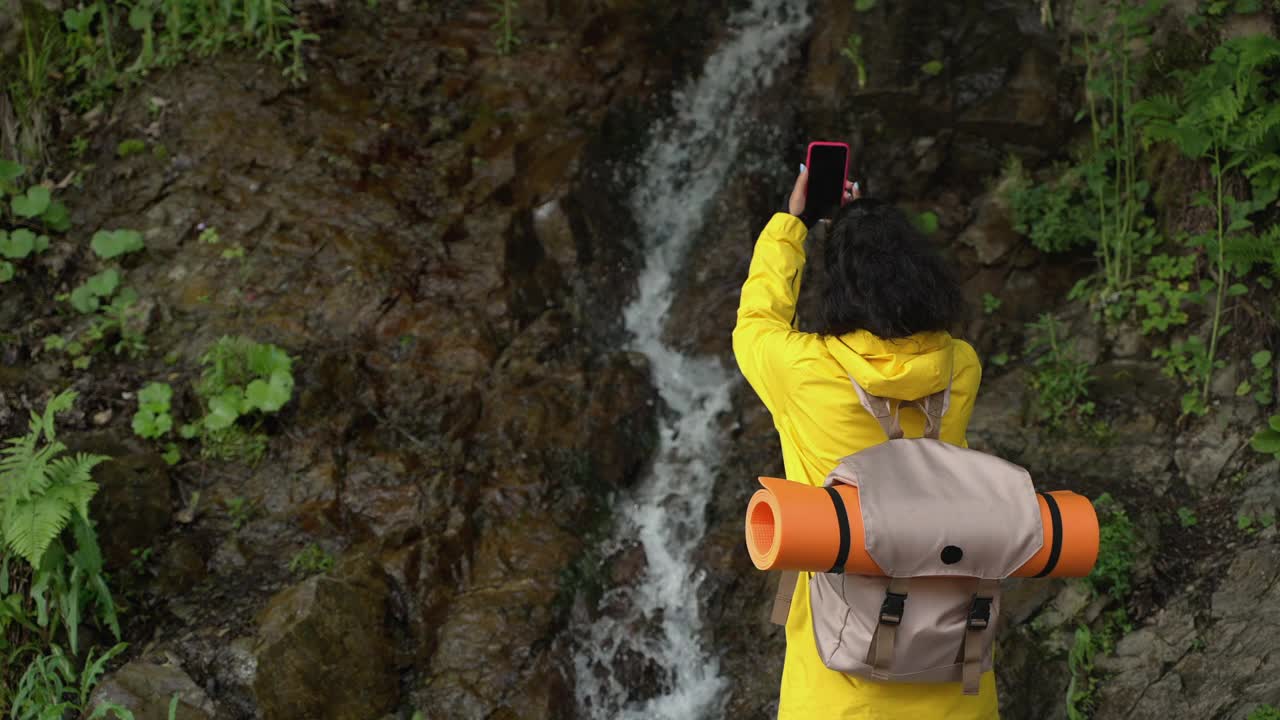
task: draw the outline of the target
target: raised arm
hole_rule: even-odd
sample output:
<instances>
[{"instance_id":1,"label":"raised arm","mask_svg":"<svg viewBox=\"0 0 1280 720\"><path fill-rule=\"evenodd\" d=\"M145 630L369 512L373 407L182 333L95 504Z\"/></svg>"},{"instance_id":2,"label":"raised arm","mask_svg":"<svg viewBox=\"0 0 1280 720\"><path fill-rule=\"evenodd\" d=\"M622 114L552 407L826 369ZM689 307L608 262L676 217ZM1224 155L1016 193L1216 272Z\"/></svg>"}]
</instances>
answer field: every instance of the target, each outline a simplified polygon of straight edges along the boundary
<instances>
[{"instance_id":1,"label":"raised arm","mask_svg":"<svg viewBox=\"0 0 1280 720\"><path fill-rule=\"evenodd\" d=\"M775 412L779 401L784 397L788 346L800 342L800 333L794 329L795 311L805 259L803 244L808 229L797 216L778 212L768 223L757 240L748 276L743 286L733 337L733 347L740 370L771 412Z\"/></svg>"},{"instance_id":2,"label":"raised arm","mask_svg":"<svg viewBox=\"0 0 1280 720\"><path fill-rule=\"evenodd\" d=\"M796 306L806 257L803 244L813 218L804 219L808 176L807 170L802 165L788 202L788 213L776 213L757 239L747 280L743 286L733 337L734 352L741 371L768 409L775 414L786 393L787 370L791 361L801 355L801 345L807 336L795 330ZM860 195L856 185L846 181L843 200L848 201Z\"/></svg>"}]
</instances>

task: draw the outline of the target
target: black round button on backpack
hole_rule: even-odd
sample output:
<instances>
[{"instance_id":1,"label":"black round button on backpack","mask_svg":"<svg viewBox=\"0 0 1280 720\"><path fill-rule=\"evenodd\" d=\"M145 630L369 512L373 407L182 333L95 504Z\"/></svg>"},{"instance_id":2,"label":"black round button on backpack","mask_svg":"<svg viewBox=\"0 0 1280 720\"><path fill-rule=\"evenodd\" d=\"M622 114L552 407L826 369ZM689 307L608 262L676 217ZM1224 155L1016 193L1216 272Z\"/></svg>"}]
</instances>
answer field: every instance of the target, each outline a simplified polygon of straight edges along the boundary
<instances>
[{"instance_id":1,"label":"black round button on backpack","mask_svg":"<svg viewBox=\"0 0 1280 720\"><path fill-rule=\"evenodd\" d=\"M941 560L944 564L951 565L960 561L963 556L963 550L957 546L951 545L944 547L941 553Z\"/></svg>"}]
</instances>

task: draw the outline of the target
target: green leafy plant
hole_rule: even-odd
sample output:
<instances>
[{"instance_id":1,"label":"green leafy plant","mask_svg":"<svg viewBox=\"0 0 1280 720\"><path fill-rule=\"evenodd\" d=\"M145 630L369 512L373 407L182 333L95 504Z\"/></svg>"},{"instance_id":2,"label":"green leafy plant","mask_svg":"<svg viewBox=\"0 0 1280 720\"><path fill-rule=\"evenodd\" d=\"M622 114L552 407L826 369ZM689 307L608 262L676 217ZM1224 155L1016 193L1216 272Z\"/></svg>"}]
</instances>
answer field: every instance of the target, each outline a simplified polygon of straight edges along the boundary
<instances>
[{"instance_id":1,"label":"green leafy plant","mask_svg":"<svg viewBox=\"0 0 1280 720\"><path fill-rule=\"evenodd\" d=\"M173 392L171 386L166 383L151 382L137 393L139 408L133 418L132 427L136 435L146 439L157 439L169 433L174 423L170 414L170 405Z\"/></svg>"},{"instance_id":2,"label":"green leafy plant","mask_svg":"<svg viewBox=\"0 0 1280 720\"><path fill-rule=\"evenodd\" d=\"M866 12L874 8L877 4L877 0L855 0L855 10L858 12Z\"/></svg>"},{"instance_id":3,"label":"green leafy plant","mask_svg":"<svg viewBox=\"0 0 1280 720\"><path fill-rule=\"evenodd\" d=\"M228 516L231 520L233 529L238 530L245 525L255 516L257 509L256 504L241 497L234 497L226 500L225 505Z\"/></svg>"},{"instance_id":4,"label":"green leafy plant","mask_svg":"<svg viewBox=\"0 0 1280 720\"><path fill-rule=\"evenodd\" d=\"M983 294L982 301L983 311L984 315L991 315L998 311L1002 305L1002 300L988 292Z\"/></svg>"},{"instance_id":5,"label":"green leafy plant","mask_svg":"<svg viewBox=\"0 0 1280 720\"><path fill-rule=\"evenodd\" d=\"M328 572L334 566L334 558L317 544L311 543L293 557L289 563L289 569L291 573L308 575Z\"/></svg>"},{"instance_id":6,"label":"green leafy plant","mask_svg":"<svg viewBox=\"0 0 1280 720\"><path fill-rule=\"evenodd\" d=\"M1200 379L1212 374L1212 369L1223 367L1224 361L1211 358L1210 350L1199 336L1193 335L1186 338L1174 341L1166 348L1158 348L1153 351L1153 357L1164 360L1163 372L1168 376L1179 379L1190 388L1181 397L1181 411L1183 415L1204 416L1208 411L1208 406L1199 389ZM1225 333L1230 327L1219 328L1219 334Z\"/></svg>"},{"instance_id":7,"label":"green leafy plant","mask_svg":"<svg viewBox=\"0 0 1280 720\"><path fill-rule=\"evenodd\" d=\"M90 478L90 470L107 458L88 454L65 455L66 446L57 440L54 422L56 415L70 409L76 397L75 392L65 391L49 401L43 415L32 414L27 435L8 440L9 447L0 451L0 499L3 503L3 518L0 529L6 548L38 568L47 549L74 516L88 523L88 504L98 487Z\"/></svg>"},{"instance_id":8,"label":"green leafy plant","mask_svg":"<svg viewBox=\"0 0 1280 720\"><path fill-rule=\"evenodd\" d=\"M1058 427L1069 420L1078 422L1094 412L1094 404L1088 400L1088 386L1093 380L1089 363L1079 358L1072 342L1067 337L1065 328L1055 316L1046 313L1028 326L1029 336L1027 352L1032 358L1033 374L1031 380L1032 389L1037 393L1036 413L1038 420L1052 427Z\"/></svg>"},{"instance_id":9,"label":"green leafy plant","mask_svg":"<svg viewBox=\"0 0 1280 720\"><path fill-rule=\"evenodd\" d=\"M101 230L95 233L91 241L91 248L100 258L108 260L127 254L143 250L145 246L141 235L138 231L121 229L112 231Z\"/></svg>"},{"instance_id":10,"label":"green leafy plant","mask_svg":"<svg viewBox=\"0 0 1280 720\"><path fill-rule=\"evenodd\" d=\"M1274 372L1272 366L1272 353L1267 350L1261 350L1254 353L1249 360L1252 370L1250 378L1241 382L1238 386L1236 392L1237 396L1245 396L1251 393L1254 400L1261 406L1268 406L1274 401L1273 385L1274 381Z\"/></svg>"},{"instance_id":11,"label":"green leafy plant","mask_svg":"<svg viewBox=\"0 0 1280 720\"><path fill-rule=\"evenodd\" d=\"M100 654L91 649L85 658L83 667L77 667L74 657L70 657L57 645L51 646L48 651L37 656L29 665L19 681L11 702L10 717L16 720L57 720L66 716L79 717L87 711L91 693L105 671L108 663L126 649L126 644L120 643ZM116 704L104 703L93 711L90 718L104 718L112 714L117 718L132 720L132 713Z\"/></svg>"},{"instance_id":12,"label":"green leafy plant","mask_svg":"<svg viewBox=\"0 0 1280 720\"><path fill-rule=\"evenodd\" d=\"M95 313L101 306L104 301L109 301L119 287L120 281L120 272L112 267L86 279L85 283L79 286L72 291L69 298L72 305L77 311L83 314Z\"/></svg>"},{"instance_id":13,"label":"green leafy plant","mask_svg":"<svg viewBox=\"0 0 1280 720\"><path fill-rule=\"evenodd\" d=\"M1107 592L1113 598L1126 598L1131 590L1132 567L1135 561L1136 532L1123 507L1105 492L1093 502L1099 518L1100 536L1098 558L1093 570L1085 580L1095 595Z\"/></svg>"},{"instance_id":14,"label":"green leafy plant","mask_svg":"<svg viewBox=\"0 0 1280 720\"><path fill-rule=\"evenodd\" d=\"M63 203L52 199L50 189L40 184L24 188L17 183L27 170L16 162L0 160L0 201L8 195L7 214L5 210L6 204L0 204L0 284L15 277L17 270L16 262L44 252L51 245L47 231L65 231L69 225L67 208Z\"/></svg>"},{"instance_id":15,"label":"green leafy plant","mask_svg":"<svg viewBox=\"0 0 1280 720\"><path fill-rule=\"evenodd\" d=\"M1172 142L1185 156L1208 162L1214 182L1213 193L1198 193L1193 203L1214 209L1214 227L1191 238L1194 245L1202 247L1212 273L1215 292L1204 371L1198 378L1201 405L1207 405L1224 323L1225 305L1234 276L1250 271L1260 252L1280 259L1280 229L1273 227L1260 234L1254 231L1250 216L1272 206L1280 192L1280 160L1275 153L1280 143L1280 84L1267 69L1280 65L1280 41L1265 34L1230 39L1211 52L1210 63L1194 73L1178 73L1181 93L1151 97L1135 107L1135 114L1145 119L1147 140ZM1227 192L1227 174L1238 170L1249 180L1250 198L1240 199Z\"/></svg>"},{"instance_id":16,"label":"green leafy plant","mask_svg":"<svg viewBox=\"0 0 1280 720\"><path fill-rule=\"evenodd\" d=\"M1135 291L1135 302L1142 311L1141 328L1144 335L1159 332L1165 332L1175 327L1185 325L1189 320L1186 306L1203 304L1210 289L1202 285L1193 289L1190 280L1194 273L1196 257L1192 255L1173 256L1166 254L1157 254L1149 258L1143 282Z\"/></svg>"},{"instance_id":17,"label":"green leafy plant","mask_svg":"<svg viewBox=\"0 0 1280 720\"><path fill-rule=\"evenodd\" d=\"M1251 446L1255 451L1265 454L1270 454L1280 460L1280 414L1270 416L1267 426L1257 432L1251 439Z\"/></svg>"},{"instance_id":18,"label":"green leafy plant","mask_svg":"<svg viewBox=\"0 0 1280 720\"><path fill-rule=\"evenodd\" d=\"M179 433L185 438L201 437L205 454L224 459L240 459L255 463L265 449L265 437L258 430L263 416L276 413L291 399L293 391L292 358L277 346L255 342L247 338L225 336L201 357L205 369L195 390L205 406L205 414L198 422L185 425ZM241 426L241 420L248 418L248 429Z\"/></svg>"},{"instance_id":19,"label":"green leafy plant","mask_svg":"<svg viewBox=\"0 0 1280 720\"><path fill-rule=\"evenodd\" d=\"M518 19L519 5L518 0L492 0L491 5L498 16L492 27L495 37L494 42L499 54L506 55L512 54L522 42L518 34L519 17Z\"/></svg>"},{"instance_id":20,"label":"green leafy plant","mask_svg":"<svg viewBox=\"0 0 1280 720\"><path fill-rule=\"evenodd\" d=\"M124 159L132 155L143 153L146 149L146 142L140 139L132 138L134 139L127 139L119 143L117 147L117 158Z\"/></svg>"},{"instance_id":21,"label":"green leafy plant","mask_svg":"<svg viewBox=\"0 0 1280 720\"><path fill-rule=\"evenodd\" d=\"M1247 716L1246 720L1280 720L1280 709L1270 704L1265 704L1257 707Z\"/></svg>"},{"instance_id":22,"label":"green leafy plant","mask_svg":"<svg viewBox=\"0 0 1280 720\"><path fill-rule=\"evenodd\" d=\"M91 470L106 458L85 454L70 454L56 436L55 417L71 408L77 395L69 390L52 397L41 414L32 413L27 434L9 439L0 454L0 658L0 712L14 718L62 718L64 712L81 710L105 663L124 648L120 645L99 656L91 648L80 666L79 632L87 611L119 640L120 632L114 602L107 586L102 557L88 512L89 503L98 488L91 478Z\"/></svg>"},{"instance_id":23,"label":"green leafy plant","mask_svg":"<svg viewBox=\"0 0 1280 720\"><path fill-rule=\"evenodd\" d=\"M1189 508L1184 506L1177 509L1177 514L1181 527L1186 528L1194 527L1198 523L1198 519L1195 513Z\"/></svg>"},{"instance_id":24,"label":"green leafy plant","mask_svg":"<svg viewBox=\"0 0 1280 720\"><path fill-rule=\"evenodd\" d=\"M1080 169L1071 167L1063 169L1051 183L1035 183L1027 176L1019 158L1011 155L1004 169L1004 181L1000 186L1009 199L1014 228L1029 239L1033 247L1045 253L1060 253L1089 245L1097 235L1098 218L1090 209Z\"/></svg>"},{"instance_id":25,"label":"green leafy plant","mask_svg":"<svg viewBox=\"0 0 1280 720\"><path fill-rule=\"evenodd\" d=\"M868 81L867 67L861 53L863 41L861 35L854 33L847 37L845 47L841 50L841 54L845 57L854 65L857 75L857 80L859 88L865 88Z\"/></svg>"},{"instance_id":26,"label":"green leafy plant","mask_svg":"<svg viewBox=\"0 0 1280 720\"><path fill-rule=\"evenodd\" d=\"M927 235L931 235L939 230L939 219L936 213L932 211L924 211L914 216L914 224L921 232Z\"/></svg>"},{"instance_id":27,"label":"green leafy plant","mask_svg":"<svg viewBox=\"0 0 1280 720\"><path fill-rule=\"evenodd\" d=\"M935 59L924 63L921 67L922 72L929 76L933 77L941 74L944 68L944 62Z\"/></svg>"}]
</instances>

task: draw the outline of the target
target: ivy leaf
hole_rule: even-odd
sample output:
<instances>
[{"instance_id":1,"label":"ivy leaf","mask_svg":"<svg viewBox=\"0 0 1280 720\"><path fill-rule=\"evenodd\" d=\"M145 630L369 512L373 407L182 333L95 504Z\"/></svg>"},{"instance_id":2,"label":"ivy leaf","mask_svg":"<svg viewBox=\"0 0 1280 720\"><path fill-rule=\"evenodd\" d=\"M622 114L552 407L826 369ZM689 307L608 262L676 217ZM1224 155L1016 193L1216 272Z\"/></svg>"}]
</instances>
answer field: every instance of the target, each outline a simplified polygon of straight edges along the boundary
<instances>
[{"instance_id":1,"label":"ivy leaf","mask_svg":"<svg viewBox=\"0 0 1280 720\"><path fill-rule=\"evenodd\" d=\"M1264 429L1255 434L1251 441L1251 446L1255 451L1266 454L1280 454L1280 432L1272 429Z\"/></svg>"},{"instance_id":2,"label":"ivy leaf","mask_svg":"<svg viewBox=\"0 0 1280 720\"><path fill-rule=\"evenodd\" d=\"M13 278L15 274L15 266L7 261L0 261L0 283L7 282Z\"/></svg>"},{"instance_id":3,"label":"ivy leaf","mask_svg":"<svg viewBox=\"0 0 1280 720\"><path fill-rule=\"evenodd\" d=\"M11 208L16 215L26 218L36 218L46 211L50 204L51 198L50 190L46 187L38 185L30 187L24 195L15 195L11 201Z\"/></svg>"},{"instance_id":4,"label":"ivy leaf","mask_svg":"<svg viewBox=\"0 0 1280 720\"><path fill-rule=\"evenodd\" d=\"M0 255L8 259L24 259L36 248L36 236L31 230L24 228L18 228L7 234L0 229Z\"/></svg>"},{"instance_id":5,"label":"ivy leaf","mask_svg":"<svg viewBox=\"0 0 1280 720\"><path fill-rule=\"evenodd\" d=\"M162 455L162 459L170 466L176 465L181 459L181 453L176 443L169 442L166 446L166 450ZM178 698L175 695L175 700Z\"/></svg>"},{"instance_id":6,"label":"ivy leaf","mask_svg":"<svg viewBox=\"0 0 1280 720\"><path fill-rule=\"evenodd\" d=\"M211 430L220 430L231 426L240 416L244 401L244 395L239 387L234 386L224 390L222 394L209 398L209 412L204 419L205 426Z\"/></svg>"},{"instance_id":7,"label":"ivy leaf","mask_svg":"<svg viewBox=\"0 0 1280 720\"><path fill-rule=\"evenodd\" d=\"M159 438L168 432L172 426L172 417L167 413L157 413L149 407L143 407L133 416L132 428L137 435L143 438L152 439Z\"/></svg>"},{"instance_id":8,"label":"ivy leaf","mask_svg":"<svg viewBox=\"0 0 1280 720\"><path fill-rule=\"evenodd\" d=\"M249 404L265 412L272 413L279 411L290 399L293 388L293 377L287 372L278 370L272 373L269 382L257 379L250 383L246 391L246 398Z\"/></svg>"},{"instance_id":9,"label":"ivy leaf","mask_svg":"<svg viewBox=\"0 0 1280 720\"><path fill-rule=\"evenodd\" d=\"M89 314L95 312L98 308L100 303L97 295L85 284L76 288L71 292L69 300L73 307L79 312L83 314Z\"/></svg>"},{"instance_id":10,"label":"ivy leaf","mask_svg":"<svg viewBox=\"0 0 1280 720\"><path fill-rule=\"evenodd\" d=\"M111 231L97 231L91 241L91 247L98 256L104 259L112 259L121 255L142 250L144 246L141 234L135 230L121 230Z\"/></svg>"},{"instance_id":11,"label":"ivy leaf","mask_svg":"<svg viewBox=\"0 0 1280 720\"><path fill-rule=\"evenodd\" d=\"M70 228L70 220L68 208L62 201L52 201L41 217L44 223L51 229L58 232L64 232Z\"/></svg>"},{"instance_id":12,"label":"ivy leaf","mask_svg":"<svg viewBox=\"0 0 1280 720\"><path fill-rule=\"evenodd\" d=\"M141 406L167 410L170 406L173 391L171 386L166 383L152 382L139 391L138 398Z\"/></svg>"},{"instance_id":13,"label":"ivy leaf","mask_svg":"<svg viewBox=\"0 0 1280 720\"><path fill-rule=\"evenodd\" d=\"M0 185L11 183L24 174L25 168L16 162L0 159Z\"/></svg>"},{"instance_id":14,"label":"ivy leaf","mask_svg":"<svg viewBox=\"0 0 1280 720\"><path fill-rule=\"evenodd\" d=\"M115 291L119 285L120 277L119 272L112 267L89 278L84 285L94 295L100 297L110 297Z\"/></svg>"},{"instance_id":15,"label":"ivy leaf","mask_svg":"<svg viewBox=\"0 0 1280 720\"><path fill-rule=\"evenodd\" d=\"M291 359L285 351L272 344L256 344L250 347L248 354L248 363L250 371L259 378L268 378L278 371L291 372Z\"/></svg>"}]
</instances>

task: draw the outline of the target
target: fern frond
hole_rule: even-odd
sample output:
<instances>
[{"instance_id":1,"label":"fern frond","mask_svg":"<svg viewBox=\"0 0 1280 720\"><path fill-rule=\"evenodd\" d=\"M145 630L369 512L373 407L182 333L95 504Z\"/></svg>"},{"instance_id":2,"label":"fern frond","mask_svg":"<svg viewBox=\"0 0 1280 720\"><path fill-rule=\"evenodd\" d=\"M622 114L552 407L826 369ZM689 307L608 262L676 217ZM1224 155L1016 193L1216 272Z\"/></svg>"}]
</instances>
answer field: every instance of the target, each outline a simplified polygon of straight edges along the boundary
<instances>
[{"instance_id":1,"label":"fern frond","mask_svg":"<svg viewBox=\"0 0 1280 720\"><path fill-rule=\"evenodd\" d=\"M47 403L41 422L46 439L51 442L55 440L56 436L55 421L56 415L71 408L77 396L75 391L68 389L58 394Z\"/></svg>"},{"instance_id":2,"label":"fern frond","mask_svg":"<svg viewBox=\"0 0 1280 720\"><path fill-rule=\"evenodd\" d=\"M45 551L69 521L74 505L55 490L46 495L11 504L3 521L3 534L7 545L16 554L24 558L33 566L39 566Z\"/></svg>"},{"instance_id":3,"label":"fern frond","mask_svg":"<svg viewBox=\"0 0 1280 720\"><path fill-rule=\"evenodd\" d=\"M1135 117L1147 119L1157 119L1174 120L1182 114L1182 106L1176 97L1170 94L1156 94L1143 99L1132 107L1131 112Z\"/></svg>"},{"instance_id":4,"label":"fern frond","mask_svg":"<svg viewBox=\"0 0 1280 720\"><path fill-rule=\"evenodd\" d=\"M51 482L48 472L50 460L66 449L59 441L36 449L25 444L20 452L6 457L0 464L0 499L4 499L8 502L26 500L47 490Z\"/></svg>"},{"instance_id":5,"label":"fern frond","mask_svg":"<svg viewBox=\"0 0 1280 720\"><path fill-rule=\"evenodd\" d=\"M1226 43L1237 52L1238 74L1242 75L1253 72L1257 68L1276 61L1280 61L1280 40L1266 34L1255 34L1234 39Z\"/></svg>"}]
</instances>

